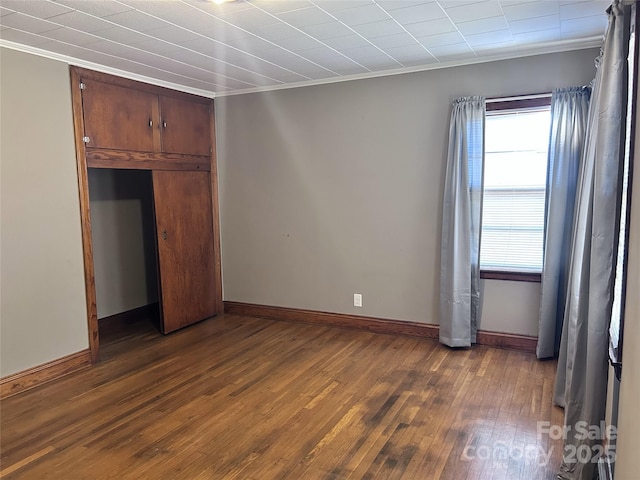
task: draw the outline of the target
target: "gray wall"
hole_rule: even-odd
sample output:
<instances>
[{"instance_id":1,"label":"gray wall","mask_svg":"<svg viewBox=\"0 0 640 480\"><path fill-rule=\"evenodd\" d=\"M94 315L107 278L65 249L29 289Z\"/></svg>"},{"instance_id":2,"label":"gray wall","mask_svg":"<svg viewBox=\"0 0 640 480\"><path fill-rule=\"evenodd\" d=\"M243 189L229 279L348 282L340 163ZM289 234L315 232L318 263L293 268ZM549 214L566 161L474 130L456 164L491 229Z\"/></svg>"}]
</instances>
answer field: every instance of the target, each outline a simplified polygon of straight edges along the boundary
<instances>
[{"instance_id":1,"label":"gray wall","mask_svg":"<svg viewBox=\"0 0 640 480\"><path fill-rule=\"evenodd\" d=\"M150 171L89 169L89 188L98 319L157 302L158 296L156 249L151 176Z\"/></svg>"},{"instance_id":2,"label":"gray wall","mask_svg":"<svg viewBox=\"0 0 640 480\"><path fill-rule=\"evenodd\" d=\"M303 308L438 324L441 205L451 100L459 96L477 94L496 96L542 92L558 87L587 84L593 77L597 50L584 50L409 74L216 99L216 114L220 189L224 300ZM489 281L485 282L484 313L480 328L496 331L537 334L539 285ZM363 308L353 307L353 293L363 293Z\"/></svg>"},{"instance_id":3,"label":"gray wall","mask_svg":"<svg viewBox=\"0 0 640 480\"><path fill-rule=\"evenodd\" d=\"M0 355L0 376L5 376L88 348L88 341L78 193L70 91L69 69L66 64L0 48L0 139L1 176L0 185L1 216L0 251L1 258Z\"/></svg>"}]
</instances>

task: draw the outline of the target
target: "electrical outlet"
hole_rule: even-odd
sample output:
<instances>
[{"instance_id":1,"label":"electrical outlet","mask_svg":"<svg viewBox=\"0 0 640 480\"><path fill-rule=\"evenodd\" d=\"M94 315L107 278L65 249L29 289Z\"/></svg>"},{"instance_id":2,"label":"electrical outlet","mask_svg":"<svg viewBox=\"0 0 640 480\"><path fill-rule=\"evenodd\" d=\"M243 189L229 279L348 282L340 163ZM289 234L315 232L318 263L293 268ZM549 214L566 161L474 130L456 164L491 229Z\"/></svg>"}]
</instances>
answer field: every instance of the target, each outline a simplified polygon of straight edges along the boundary
<instances>
[{"instance_id":1,"label":"electrical outlet","mask_svg":"<svg viewBox=\"0 0 640 480\"><path fill-rule=\"evenodd\" d=\"M354 306L357 307L362 307L362 294L355 293L354 296Z\"/></svg>"}]
</instances>

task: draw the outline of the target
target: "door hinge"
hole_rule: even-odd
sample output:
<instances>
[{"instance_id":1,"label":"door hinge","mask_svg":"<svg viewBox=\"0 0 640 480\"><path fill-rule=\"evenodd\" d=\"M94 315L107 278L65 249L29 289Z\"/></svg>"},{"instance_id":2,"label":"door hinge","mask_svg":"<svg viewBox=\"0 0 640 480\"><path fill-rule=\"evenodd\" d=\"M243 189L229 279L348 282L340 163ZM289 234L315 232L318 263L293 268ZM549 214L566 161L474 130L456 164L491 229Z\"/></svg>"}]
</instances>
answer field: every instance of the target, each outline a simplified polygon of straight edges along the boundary
<instances>
[{"instance_id":1,"label":"door hinge","mask_svg":"<svg viewBox=\"0 0 640 480\"><path fill-rule=\"evenodd\" d=\"M89 143L90 141L90 137L86 136L85 135L82 139L84 143Z\"/></svg>"},{"instance_id":2,"label":"door hinge","mask_svg":"<svg viewBox=\"0 0 640 480\"><path fill-rule=\"evenodd\" d=\"M81 90L84 90L86 88L86 84L82 82L81 81L80 85L79 85Z\"/></svg>"}]
</instances>

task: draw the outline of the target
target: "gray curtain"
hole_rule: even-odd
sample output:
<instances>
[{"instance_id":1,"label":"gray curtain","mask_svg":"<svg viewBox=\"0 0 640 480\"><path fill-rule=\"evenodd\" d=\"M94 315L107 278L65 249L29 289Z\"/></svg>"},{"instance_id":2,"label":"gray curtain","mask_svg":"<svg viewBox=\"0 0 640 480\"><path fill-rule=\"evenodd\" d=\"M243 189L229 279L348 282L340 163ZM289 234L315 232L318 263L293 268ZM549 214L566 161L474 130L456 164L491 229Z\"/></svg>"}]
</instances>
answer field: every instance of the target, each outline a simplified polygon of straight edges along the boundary
<instances>
[{"instance_id":1,"label":"gray curtain","mask_svg":"<svg viewBox=\"0 0 640 480\"><path fill-rule=\"evenodd\" d=\"M537 353L538 358L554 357L558 354L563 322L570 254L571 240L579 167L583 150L591 89L587 87L572 87L553 91L551 103L551 125L546 186L544 257L541 288L541 299Z\"/></svg>"},{"instance_id":2,"label":"gray curtain","mask_svg":"<svg viewBox=\"0 0 640 480\"><path fill-rule=\"evenodd\" d=\"M460 98L453 102L449 138L449 144L443 207L443 218L441 264L440 321L439 336L442 343L451 347L464 347L476 342L477 323L479 314L479 270L480 234L484 145L485 98L477 96Z\"/></svg>"},{"instance_id":3,"label":"gray curtain","mask_svg":"<svg viewBox=\"0 0 640 480\"><path fill-rule=\"evenodd\" d=\"M565 408L565 425L570 428L565 440L565 455L557 478L563 480L592 480L596 466L589 457L587 462L576 461L575 451L598 452L589 449L600 440L583 439L577 424L598 425L605 417L605 412L608 366L608 329L612 306L614 273L618 234L622 164L624 149L623 139L627 97L627 62L630 8L615 0L608 10L609 23L595 79L589 112L586 142L579 179L567 297L554 397L555 402Z\"/></svg>"}]
</instances>

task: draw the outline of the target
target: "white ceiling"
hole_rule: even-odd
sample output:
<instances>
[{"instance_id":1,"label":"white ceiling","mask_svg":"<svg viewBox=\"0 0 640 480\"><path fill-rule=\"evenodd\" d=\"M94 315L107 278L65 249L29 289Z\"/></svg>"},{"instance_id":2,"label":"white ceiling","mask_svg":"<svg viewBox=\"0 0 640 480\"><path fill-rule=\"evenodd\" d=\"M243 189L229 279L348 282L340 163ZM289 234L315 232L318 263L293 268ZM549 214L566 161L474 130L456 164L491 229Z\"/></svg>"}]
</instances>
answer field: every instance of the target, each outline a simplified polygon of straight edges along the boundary
<instances>
[{"instance_id":1,"label":"white ceiling","mask_svg":"<svg viewBox=\"0 0 640 480\"><path fill-rule=\"evenodd\" d=\"M244 0L218 5L206 0L0 0L0 45L41 53L85 66L103 65L105 71L125 72L134 78L150 78L159 83L210 96L319 83L504 58L596 46L601 44L607 21L605 11L611 0L437 0Z\"/></svg>"}]
</instances>

